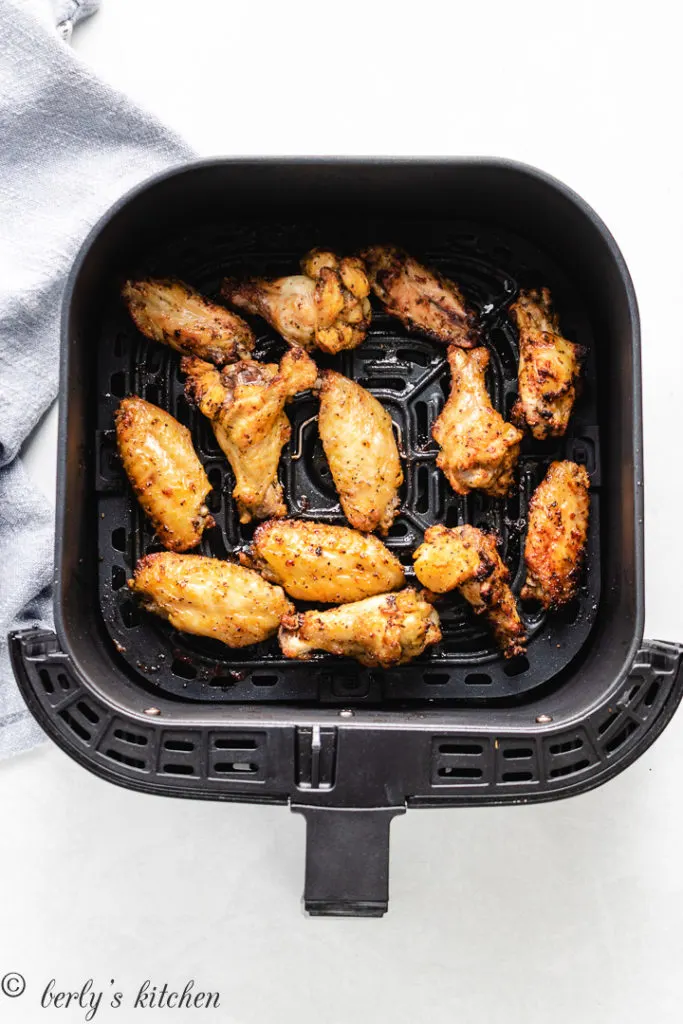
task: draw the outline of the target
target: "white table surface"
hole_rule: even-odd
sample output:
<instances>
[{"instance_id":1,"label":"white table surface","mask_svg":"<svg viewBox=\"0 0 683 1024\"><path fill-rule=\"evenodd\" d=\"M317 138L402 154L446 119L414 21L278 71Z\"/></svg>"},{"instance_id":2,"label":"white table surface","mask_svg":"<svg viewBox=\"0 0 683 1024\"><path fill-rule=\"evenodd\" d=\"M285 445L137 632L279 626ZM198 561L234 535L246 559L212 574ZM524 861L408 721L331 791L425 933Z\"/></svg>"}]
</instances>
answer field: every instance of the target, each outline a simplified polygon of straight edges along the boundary
<instances>
[{"instance_id":1,"label":"white table surface","mask_svg":"<svg viewBox=\"0 0 683 1024\"><path fill-rule=\"evenodd\" d=\"M112 978L128 997L145 977L179 987L191 976L206 990L221 990L221 1007L203 1018L251 1024L281 1021L518 1024L593 1022L680 1021L683 890L680 845L683 834L683 712L652 749L608 786L574 800L535 807L411 812L392 826L391 907L383 921L307 920L300 910L304 863L304 822L284 809L166 800L130 793L98 781L50 745L0 765L0 974L17 969L30 986L23 998L0 1001L0 1020L37 1021L36 994L52 976L63 987L79 987L89 977L109 991ZM265 2L106 0L103 10L74 34L79 56L183 133L201 155L287 154L506 155L537 165L569 183L601 214L616 236L634 277L642 313L646 481L646 636L683 641L683 604L678 593L683 561L678 524L683 504L680 434L683 341L678 310L681 274L680 52L672 5L614 2L437 4ZM50 414L26 453L37 486L53 496L56 417ZM96 1020L138 1020L138 1013L100 1008ZM83 1010L58 1013L57 1020L83 1020ZM203 1019L199 1011L176 1011L172 1019Z\"/></svg>"}]
</instances>

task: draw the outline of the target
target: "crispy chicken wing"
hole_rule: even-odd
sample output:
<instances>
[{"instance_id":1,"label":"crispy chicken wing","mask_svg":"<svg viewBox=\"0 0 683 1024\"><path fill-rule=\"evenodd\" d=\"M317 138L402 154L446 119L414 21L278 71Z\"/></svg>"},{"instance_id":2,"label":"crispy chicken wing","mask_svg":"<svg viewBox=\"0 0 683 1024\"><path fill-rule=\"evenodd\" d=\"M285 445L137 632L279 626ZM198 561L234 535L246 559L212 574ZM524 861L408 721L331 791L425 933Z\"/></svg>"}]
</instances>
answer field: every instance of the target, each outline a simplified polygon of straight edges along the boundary
<instances>
[{"instance_id":1,"label":"crispy chicken wing","mask_svg":"<svg viewBox=\"0 0 683 1024\"><path fill-rule=\"evenodd\" d=\"M448 348L448 359L451 371L451 392L445 407L433 426L432 435L442 449L436 460L455 492L464 495L477 488L494 497L503 497L508 494L512 485L522 434L517 428L503 420L491 403L485 382L485 375L489 360L489 353L483 346L467 352L453 345Z\"/></svg>"},{"instance_id":2,"label":"crispy chicken wing","mask_svg":"<svg viewBox=\"0 0 683 1024\"><path fill-rule=\"evenodd\" d=\"M521 593L521 599L537 599L546 608L557 607L570 601L577 592L586 545L590 503L588 474L586 468L570 461L551 463L546 476L534 493L529 504L528 529L525 547L526 581Z\"/></svg>"},{"instance_id":3,"label":"crispy chicken wing","mask_svg":"<svg viewBox=\"0 0 683 1024\"><path fill-rule=\"evenodd\" d=\"M135 325L148 338L161 342L182 353L196 356L222 366L250 356L255 340L251 329L239 316L221 306L212 303L188 285L180 281L147 279L138 281L128 281L123 285L122 294Z\"/></svg>"},{"instance_id":4,"label":"crispy chicken wing","mask_svg":"<svg viewBox=\"0 0 683 1024\"><path fill-rule=\"evenodd\" d=\"M362 534L348 528L296 520L275 520L263 524L256 529L249 551L241 554L242 564L260 570L265 578L284 587L290 596L302 600L325 603L345 603L398 589L404 585L405 577L400 562L376 536Z\"/></svg>"},{"instance_id":5,"label":"crispy chicken wing","mask_svg":"<svg viewBox=\"0 0 683 1024\"><path fill-rule=\"evenodd\" d=\"M499 555L495 535L485 533L469 524L451 529L437 524L426 531L424 541L414 554L416 576L427 589L438 595L457 588L477 614L486 614L498 645L507 659L525 652L525 630L519 615L515 598L509 586L510 572Z\"/></svg>"},{"instance_id":6,"label":"crispy chicken wing","mask_svg":"<svg viewBox=\"0 0 683 1024\"><path fill-rule=\"evenodd\" d=\"M368 281L361 261L354 257L339 258L333 253L321 250L313 250L301 260L302 274L271 280L256 278L243 281L224 279L221 295L238 308L263 317L279 332L288 343L310 349L315 346L329 354L356 347L365 339L371 316Z\"/></svg>"},{"instance_id":7,"label":"crispy chicken wing","mask_svg":"<svg viewBox=\"0 0 683 1024\"><path fill-rule=\"evenodd\" d=\"M377 529L386 534L398 512L399 504L398 490L404 479L390 415L377 399L357 383L334 371L328 370L321 374L320 407L318 422L319 433L345 516L353 527L364 532L371 532Z\"/></svg>"},{"instance_id":8,"label":"crispy chicken wing","mask_svg":"<svg viewBox=\"0 0 683 1024\"><path fill-rule=\"evenodd\" d=\"M534 437L540 440L565 434L575 398L576 383L579 376L582 348L561 336L557 315L552 310L550 291L545 287L540 291L522 291L510 309L519 330L520 359L518 375L519 397L512 411L513 421L521 426L528 425Z\"/></svg>"},{"instance_id":9,"label":"crispy chicken wing","mask_svg":"<svg viewBox=\"0 0 683 1024\"><path fill-rule=\"evenodd\" d=\"M457 285L436 271L423 266L401 249L393 246L373 246L360 253L366 266L371 286L390 314L399 319L408 329L416 329L439 342L470 348L479 344L479 333L476 324L476 317Z\"/></svg>"},{"instance_id":10,"label":"crispy chicken wing","mask_svg":"<svg viewBox=\"0 0 683 1024\"><path fill-rule=\"evenodd\" d=\"M145 609L168 620L174 628L185 632L216 639L230 647L237 648L264 641L275 634L284 615L295 609L280 587L270 585L257 573L235 564L199 555L182 555L170 553L156 553L145 556L137 564L134 577L127 584L140 598Z\"/></svg>"},{"instance_id":11,"label":"crispy chicken wing","mask_svg":"<svg viewBox=\"0 0 683 1024\"><path fill-rule=\"evenodd\" d=\"M320 612L293 613L284 616L279 632L279 642L285 657L307 660L317 650L353 657L366 666L387 668L408 662L422 653L426 647L442 639L436 609L413 589L409 588L398 593L380 595Z\"/></svg>"},{"instance_id":12,"label":"crispy chicken wing","mask_svg":"<svg viewBox=\"0 0 683 1024\"><path fill-rule=\"evenodd\" d=\"M215 524L204 501L211 487L203 467L194 450L189 430L165 411L136 396L122 399L116 413L116 431L118 448L122 463L140 504L152 523L162 544L171 551L185 551L198 545L205 529Z\"/></svg>"},{"instance_id":13,"label":"crispy chicken wing","mask_svg":"<svg viewBox=\"0 0 683 1024\"><path fill-rule=\"evenodd\" d=\"M219 371L212 365L196 358L184 357L181 366L187 375L186 392L211 421L218 442L230 463L237 481L232 495L236 500L242 523L287 514L282 488L277 478L280 454L291 433L290 423L284 410L285 402L298 392L313 387L317 378L317 366L301 348L293 348L284 355L279 367L275 364L264 364L251 360L243 360Z\"/></svg>"}]
</instances>

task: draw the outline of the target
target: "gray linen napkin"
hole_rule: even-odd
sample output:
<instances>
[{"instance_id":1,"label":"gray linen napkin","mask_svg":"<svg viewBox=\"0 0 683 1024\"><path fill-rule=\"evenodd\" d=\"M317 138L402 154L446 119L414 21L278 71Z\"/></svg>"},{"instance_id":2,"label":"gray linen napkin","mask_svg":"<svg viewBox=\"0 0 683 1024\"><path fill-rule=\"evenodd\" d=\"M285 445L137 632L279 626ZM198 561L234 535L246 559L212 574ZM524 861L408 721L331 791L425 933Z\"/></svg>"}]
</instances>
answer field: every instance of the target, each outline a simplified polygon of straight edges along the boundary
<instances>
[{"instance_id":1,"label":"gray linen napkin","mask_svg":"<svg viewBox=\"0 0 683 1024\"><path fill-rule=\"evenodd\" d=\"M191 156L185 143L123 96L101 83L65 44L72 25L95 10L100 0L0 0L0 313L0 621L0 759L39 743L43 735L28 713L15 686L7 654L6 635L12 629L51 622L53 510L25 474L17 454L27 436L56 396L58 379L59 315L62 290L71 262L90 227L118 196L152 173Z\"/></svg>"}]
</instances>

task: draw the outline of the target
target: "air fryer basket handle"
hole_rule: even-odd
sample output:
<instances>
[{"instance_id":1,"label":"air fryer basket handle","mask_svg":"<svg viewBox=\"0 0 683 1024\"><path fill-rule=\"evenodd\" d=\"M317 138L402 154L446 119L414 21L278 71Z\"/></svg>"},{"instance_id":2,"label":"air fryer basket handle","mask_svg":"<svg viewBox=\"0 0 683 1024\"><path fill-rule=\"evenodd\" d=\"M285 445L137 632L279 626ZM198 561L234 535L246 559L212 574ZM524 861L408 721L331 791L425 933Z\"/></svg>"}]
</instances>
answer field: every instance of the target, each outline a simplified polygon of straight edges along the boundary
<instances>
[{"instance_id":1,"label":"air fryer basket handle","mask_svg":"<svg viewBox=\"0 0 683 1024\"><path fill-rule=\"evenodd\" d=\"M370 808L348 808L293 805L291 809L305 816L307 832L304 907L312 916L339 916L380 917L388 910L389 831L392 818L405 812L405 806Z\"/></svg>"}]
</instances>

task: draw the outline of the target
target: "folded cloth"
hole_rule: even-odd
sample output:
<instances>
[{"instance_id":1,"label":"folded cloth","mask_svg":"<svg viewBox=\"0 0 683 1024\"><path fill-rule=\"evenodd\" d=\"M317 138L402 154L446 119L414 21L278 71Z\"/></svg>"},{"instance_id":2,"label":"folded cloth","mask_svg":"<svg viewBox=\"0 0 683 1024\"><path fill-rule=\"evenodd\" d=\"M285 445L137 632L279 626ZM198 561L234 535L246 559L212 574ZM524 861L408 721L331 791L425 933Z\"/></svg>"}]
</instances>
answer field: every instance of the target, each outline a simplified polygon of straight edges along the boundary
<instances>
[{"instance_id":1,"label":"folded cloth","mask_svg":"<svg viewBox=\"0 0 683 1024\"><path fill-rule=\"evenodd\" d=\"M150 174L192 156L185 143L122 95L103 84L64 42L73 24L96 9L98 0L0 0L0 139L0 343L0 554L3 570L0 579L0 758L35 745L41 734L21 702L8 661L6 638L8 631L31 623L49 625L52 566L52 509L46 509L44 497L32 487L17 458L22 443L56 396L58 379L59 314L64 281L79 246L96 220L119 195Z\"/></svg>"}]
</instances>

